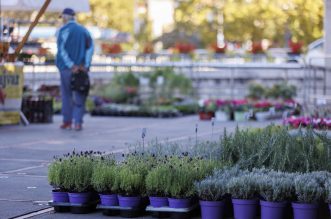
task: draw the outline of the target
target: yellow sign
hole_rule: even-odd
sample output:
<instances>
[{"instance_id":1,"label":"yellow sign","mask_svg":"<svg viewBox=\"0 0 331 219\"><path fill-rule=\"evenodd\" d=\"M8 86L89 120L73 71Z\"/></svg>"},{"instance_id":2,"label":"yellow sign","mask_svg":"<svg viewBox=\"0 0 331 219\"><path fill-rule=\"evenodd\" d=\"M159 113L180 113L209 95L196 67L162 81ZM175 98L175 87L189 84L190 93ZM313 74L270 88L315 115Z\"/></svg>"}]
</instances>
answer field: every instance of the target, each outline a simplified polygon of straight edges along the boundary
<instances>
[{"instance_id":1,"label":"yellow sign","mask_svg":"<svg viewBox=\"0 0 331 219\"><path fill-rule=\"evenodd\" d=\"M20 121L20 117L21 105L23 93L24 80L23 69L23 63L5 63L0 65L0 125L11 124L18 124Z\"/></svg>"}]
</instances>

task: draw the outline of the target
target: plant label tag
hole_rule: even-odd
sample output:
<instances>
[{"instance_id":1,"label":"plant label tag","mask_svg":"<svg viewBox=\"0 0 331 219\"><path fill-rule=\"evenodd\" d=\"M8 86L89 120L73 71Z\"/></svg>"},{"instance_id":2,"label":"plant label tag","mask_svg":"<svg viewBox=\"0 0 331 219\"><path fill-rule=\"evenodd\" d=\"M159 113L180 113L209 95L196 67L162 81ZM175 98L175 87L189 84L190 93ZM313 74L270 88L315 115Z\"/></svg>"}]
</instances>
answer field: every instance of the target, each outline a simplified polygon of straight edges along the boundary
<instances>
[{"instance_id":1,"label":"plant label tag","mask_svg":"<svg viewBox=\"0 0 331 219\"><path fill-rule=\"evenodd\" d=\"M195 133L199 132L198 131L198 124L196 124L195 129Z\"/></svg>"},{"instance_id":2,"label":"plant label tag","mask_svg":"<svg viewBox=\"0 0 331 219\"><path fill-rule=\"evenodd\" d=\"M144 77L140 77L139 80L139 84L143 86L145 86L149 85L149 79Z\"/></svg>"},{"instance_id":3,"label":"plant label tag","mask_svg":"<svg viewBox=\"0 0 331 219\"><path fill-rule=\"evenodd\" d=\"M270 107L269 109L269 113L272 115L275 115L275 107Z\"/></svg>"},{"instance_id":4,"label":"plant label tag","mask_svg":"<svg viewBox=\"0 0 331 219\"><path fill-rule=\"evenodd\" d=\"M143 128L142 131L142 138L144 139L146 135L147 130L145 129L147 128Z\"/></svg>"},{"instance_id":5,"label":"plant label tag","mask_svg":"<svg viewBox=\"0 0 331 219\"><path fill-rule=\"evenodd\" d=\"M252 118L253 116L253 109L250 109L249 112L249 118Z\"/></svg>"},{"instance_id":6,"label":"plant label tag","mask_svg":"<svg viewBox=\"0 0 331 219\"><path fill-rule=\"evenodd\" d=\"M215 117L212 117L211 121L211 125L214 126L215 124Z\"/></svg>"},{"instance_id":7,"label":"plant label tag","mask_svg":"<svg viewBox=\"0 0 331 219\"><path fill-rule=\"evenodd\" d=\"M162 85L164 84L164 77L162 76L158 76L157 79L157 85L161 86Z\"/></svg>"},{"instance_id":8,"label":"plant label tag","mask_svg":"<svg viewBox=\"0 0 331 219\"><path fill-rule=\"evenodd\" d=\"M288 111L284 111L282 117L284 121L288 116Z\"/></svg>"}]
</instances>

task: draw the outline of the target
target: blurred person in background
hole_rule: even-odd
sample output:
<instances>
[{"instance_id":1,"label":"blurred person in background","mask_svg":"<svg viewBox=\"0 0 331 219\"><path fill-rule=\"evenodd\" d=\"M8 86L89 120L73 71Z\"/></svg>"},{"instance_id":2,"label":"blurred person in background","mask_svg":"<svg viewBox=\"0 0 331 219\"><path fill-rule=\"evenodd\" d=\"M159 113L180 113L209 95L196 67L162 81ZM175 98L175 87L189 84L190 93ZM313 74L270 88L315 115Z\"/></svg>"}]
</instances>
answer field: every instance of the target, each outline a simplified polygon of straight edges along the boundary
<instances>
[{"instance_id":1,"label":"blurred person in background","mask_svg":"<svg viewBox=\"0 0 331 219\"><path fill-rule=\"evenodd\" d=\"M57 33L57 45L58 49L56 57L56 65L60 72L61 82L62 110L63 122L60 128L63 129L71 129L74 122L74 129L78 131L82 130L83 118L85 111L85 103L87 98L86 94L77 91L71 90L71 79L73 74L76 74L82 71L88 73L91 63L94 48L94 44L90 34L86 28L76 22L75 17L75 11L70 8L65 8L60 16L61 19L62 17L63 25Z\"/></svg>"}]
</instances>

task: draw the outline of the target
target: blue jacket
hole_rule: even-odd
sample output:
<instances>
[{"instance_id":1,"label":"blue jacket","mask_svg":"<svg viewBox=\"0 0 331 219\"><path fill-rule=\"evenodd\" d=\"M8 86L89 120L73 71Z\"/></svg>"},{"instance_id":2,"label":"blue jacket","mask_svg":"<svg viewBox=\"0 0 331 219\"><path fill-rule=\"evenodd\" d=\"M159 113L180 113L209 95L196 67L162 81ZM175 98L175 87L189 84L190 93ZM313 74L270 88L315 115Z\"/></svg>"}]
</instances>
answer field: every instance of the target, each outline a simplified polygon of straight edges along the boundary
<instances>
[{"instance_id":1,"label":"blue jacket","mask_svg":"<svg viewBox=\"0 0 331 219\"><path fill-rule=\"evenodd\" d=\"M94 49L94 44L89 32L83 26L79 24L74 21L70 21L61 28L58 33L57 38L57 45L58 49L56 59L56 65L60 71L63 70L72 68L73 65L82 65L86 68L90 68L93 53Z\"/></svg>"}]
</instances>

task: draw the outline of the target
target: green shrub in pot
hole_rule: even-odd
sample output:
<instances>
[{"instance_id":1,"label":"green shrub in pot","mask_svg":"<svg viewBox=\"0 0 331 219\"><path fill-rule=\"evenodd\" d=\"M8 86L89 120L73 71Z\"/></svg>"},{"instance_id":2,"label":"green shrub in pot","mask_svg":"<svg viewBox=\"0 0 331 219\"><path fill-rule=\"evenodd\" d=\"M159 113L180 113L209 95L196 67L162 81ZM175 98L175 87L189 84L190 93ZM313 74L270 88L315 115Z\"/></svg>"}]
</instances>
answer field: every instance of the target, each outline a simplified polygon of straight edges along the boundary
<instances>
[{"instance_id":1,"label":"green shrub in pot","mask_svg":"<svg viewBox=\"0 0 331 219\"><path fill-rule=\"evenodd\" d=\"M157 197L168 197L169 193L168 189L168 185L171 184L171 178L169 177L169 173L171 170L168 165L162 164L158 164L157 166L150 171L146 177L145 184L146 182L146 189L147 195Z\"/></svg>"},{"instance_id":2,"label":"green shrub in pot","mask_svg":"<svg viewBox=\"0 0 331 219\"><path fill-rule=\"evenodd\" d=\"M61 192L67 191L65 188L64 183L65 177L65 173L63 170L63 169L65 165L63 163L63 158L58 158L49 165L48 170L48 181L51 186L57 191L63 191Z\"/></svg>"},{"instance_id":3,"label":"green shrub in pot","mask_svg":"<svg viewBox=\"0 0 331 219\"><path fill-rule=\"evenodd\" d=\"M114 190L115 176L117 173L118 169L115 164L115 160L110 160L106 159L108 160L103 160L98 162L94 167L92 176L91 183L95 191L102 194L112 194L118 192Z\"/></svg>"},{"instance_id":4,"label":"green shrub in pot","mask_svg":"<svg viewBox=\"0 0 331 219\"><path fill-rule=\"evenodd\" d=\"M171 184L168 184L167 190L172 198L178 198L176 199L186 198L190 198L195 195L195 191L194 182L201 180L212 173L214 169L217 165L217 163L213 161L200 158L193 158L186 155L188 154L183 152L184 156L178 157L174 157L168 160L169 173L169 177L171 181Z\"/></svg>"},{"instance_id":5,"label":"green shrub in pot","mask_svg":"<svg viewBox=\"0 0 331 219\"><path fill-rule=\"evenodd\" d=\"M132 154L126 157L125 161L121 163L118 167L118 171L115 176L114 189L124 196L145 196L146 194L145 179L149 170L151 169L154 159L144 155Z\"/></svg>"},{"instance_id":6,"label":"green shrub in pot","mask_svg":"<svg viewBox=\"0 0 331 219\"><path fill-rule=\"evenodd\" d=\"M117 173L115 177L115 185L113 189L120 192L118 193L124 196L140 196L143 192L144 194L144 176L140 173L132 171L129 166L125 165L120 165Z\"/></svg>"},{"instance_id":7,"label":"green shrub in pot","mask_svg":"<svg viewBox=\"0 0 331 219\"><path fill-rule=\"evenodd\" d=\"M91 157L87 156L74 156L72 157L64 160L63 163L63 169L62 169L64 176L64 180L63 185L66 190L71 192L75 192L79 193L84 192L88 192L92 190L91 181L94 165L95 160Z\"/></svg>"}]
</instances>

